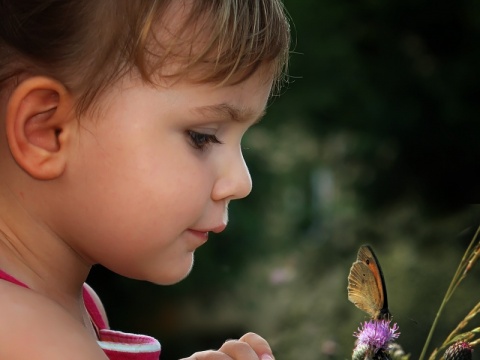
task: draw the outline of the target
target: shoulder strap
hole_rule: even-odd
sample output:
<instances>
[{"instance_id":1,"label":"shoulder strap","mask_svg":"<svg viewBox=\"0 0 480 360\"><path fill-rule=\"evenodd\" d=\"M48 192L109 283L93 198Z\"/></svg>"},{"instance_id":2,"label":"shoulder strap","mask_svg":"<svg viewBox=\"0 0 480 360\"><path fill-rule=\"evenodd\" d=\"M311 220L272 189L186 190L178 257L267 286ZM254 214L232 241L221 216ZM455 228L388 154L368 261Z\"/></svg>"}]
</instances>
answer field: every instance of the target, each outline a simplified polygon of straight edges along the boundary
<instances>
[{"instance_id":1,"label":"shoulder strap","mask_svg":"<svg viewBox=\"0 0 480 360\"><path fill-rule=\"evenodd\" d=\"M22 282L18 280L17 279L1 270L0 271L0 279L7 281L12 283L23 287L28 288L28 286Z\"/></svg>"},{"instance_id":2,"label":"shoulder strap","mask_svg":"<svg viewBox=\"0 0 480 360\"><path fill-rule=\"evenodd\" d=\"M98 330L107 329L108 327L104 318L100 310L99 309L97 304L93 297L93 296L90 292L88 287L84 285L83 288L83 297L86 308L91 318L92 322Z\"/></svg>"}]
</instances>

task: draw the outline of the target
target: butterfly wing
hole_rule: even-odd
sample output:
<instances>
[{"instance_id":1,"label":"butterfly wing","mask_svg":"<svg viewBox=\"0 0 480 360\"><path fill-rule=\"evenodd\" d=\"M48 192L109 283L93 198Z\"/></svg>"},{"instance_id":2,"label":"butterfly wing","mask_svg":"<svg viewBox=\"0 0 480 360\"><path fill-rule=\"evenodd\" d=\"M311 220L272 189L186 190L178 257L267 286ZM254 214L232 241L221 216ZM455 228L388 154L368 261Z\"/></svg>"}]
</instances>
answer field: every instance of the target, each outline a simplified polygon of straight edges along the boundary
<instances>
[{"instance_id":1,"label":"butterfly wing","mask_svg":"<svg viewBox=\"0 0 480 360\"><path fill-rule=\"evenodd\" d=\"M356 261L351 267L348 279L348 299L360 309L366 312L372 317L376 317L376 313L381 307L381 297L377 287L375 278L369 267L361 261Z\"/></svg>"},{"instance_id":2,"label":"butterfly wing","mask_svg":"<svg viewBox=\"0 0 480 360\"><path fill-rule=\"evenodd\" d=\"M362 245L359 250L357 260L352 266L348 280L349 283L348 288L349 300L354 303L357 307L371 315L374 318L378 319L383 318L388 320L391 316L388 307L386 288L382 271L378 260L371 247L367 245Z\"/></svg>"}]
</instances>

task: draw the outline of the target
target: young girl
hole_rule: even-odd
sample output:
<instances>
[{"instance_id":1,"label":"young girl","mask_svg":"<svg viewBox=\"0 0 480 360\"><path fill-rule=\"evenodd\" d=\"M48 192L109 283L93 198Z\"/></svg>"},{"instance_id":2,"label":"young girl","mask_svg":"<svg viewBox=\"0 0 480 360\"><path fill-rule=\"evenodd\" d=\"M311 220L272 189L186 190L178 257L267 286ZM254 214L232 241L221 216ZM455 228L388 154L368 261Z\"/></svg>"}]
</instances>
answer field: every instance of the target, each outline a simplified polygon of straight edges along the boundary
<instances>
[{"instance_id":1,"label":"young girl","mask_svg":"<svg viewBox=\"0 0 480 360\"><path fill-rule=\"evenodd\" d=\"M194 251L207 241L209 232L222 232L228 223L227 208L230 201L247 196L251 189L251 180L242 156L240 142L245 131L263 116L269 95L281 78L288 54L289 28L279 0L0 0L0 322L0 359L159 359L160 345L154 338L110 330L101 302L84 282L93 264L101 264L122 275L161 284L172 284L186 277L191 270ZM229 359L248 360L274 358L268 343L257 334L249 333L239 339L228 341L218 350L195 353L190 359Z\"/></svg>"}]
</instances>

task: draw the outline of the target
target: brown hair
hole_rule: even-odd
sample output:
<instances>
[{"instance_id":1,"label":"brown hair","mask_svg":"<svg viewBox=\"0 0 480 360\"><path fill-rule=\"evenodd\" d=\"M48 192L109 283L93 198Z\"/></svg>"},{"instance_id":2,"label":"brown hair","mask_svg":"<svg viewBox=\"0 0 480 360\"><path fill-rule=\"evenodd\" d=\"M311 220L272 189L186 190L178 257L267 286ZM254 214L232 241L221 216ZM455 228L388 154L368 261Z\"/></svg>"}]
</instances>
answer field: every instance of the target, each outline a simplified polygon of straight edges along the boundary
<instances>
[{"instance_id":1,"label":"brown hair","mask_svg":"<svg viewBox=\"0 0 480 360\"><path fill-rule=\"evenodd\" d=\"M43 75L53 77L79 95L77 110L80 114L88 109L99 93L131 70L137 70L145 82L155 83L154 74L161 74L162 68L169 60L182 57L185 65L170 76L181 76L201 67L209 67L195 80L223 84L248 77L259 65L267 62L272 65L276 86L283 80L288 59L289 27L281 0L151 0L0 0L0 86L21 75ZM179 4L186 9L183 24L174 24L175 31L169 34L168 10ZM163 38L155 38L157 32ZM162 34L169 38L167 42ZM158 26L162 31L156 32Z\"/></svg>"}]
</instances>

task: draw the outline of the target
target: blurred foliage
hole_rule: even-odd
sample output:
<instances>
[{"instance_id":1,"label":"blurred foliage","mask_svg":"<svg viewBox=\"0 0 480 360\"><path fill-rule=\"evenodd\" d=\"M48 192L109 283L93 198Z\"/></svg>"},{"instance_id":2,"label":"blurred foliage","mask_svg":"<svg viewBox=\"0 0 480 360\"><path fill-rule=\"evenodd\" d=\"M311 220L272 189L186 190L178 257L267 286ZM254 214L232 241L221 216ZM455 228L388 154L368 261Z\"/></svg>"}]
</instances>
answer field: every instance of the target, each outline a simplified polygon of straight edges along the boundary
<instances>
[{"instance_id":1,"label":"blurred foliage","mask_svg":"<svg viewBox=\"0 0 480 360\"><path fill-rule=\"evenodd\" d=\"M101 267L95 268L89 280L103 299L115 329L152 334L159 338L163 347L162 360L173 360L207 348L216 348L227 338L240 336L246 331L257 331L272 343L277 359L350 359L354 340L352 334L367 316L347 301L346 285L348 272L360 244L372 244L382 265L389 293L390 308L402 334L399 342L414 359L418 357L432 321L457 265L480 220L480 207L472 204L479 198L480 188L475 170L479 159L480 109L480 1L384 0L285 0L294 33L289 85L281 96L273 99L267 117L245 136L244 153L254 179L254 189L249 198L232 204L229 228L198 250L193 273L179 285L162 287L118 277ZM479 264L452 299L434 335L432 346L437 346L478 300L480 275Z\"/></svg>"}]
</instances>

